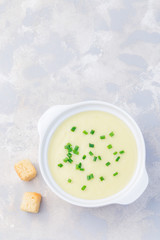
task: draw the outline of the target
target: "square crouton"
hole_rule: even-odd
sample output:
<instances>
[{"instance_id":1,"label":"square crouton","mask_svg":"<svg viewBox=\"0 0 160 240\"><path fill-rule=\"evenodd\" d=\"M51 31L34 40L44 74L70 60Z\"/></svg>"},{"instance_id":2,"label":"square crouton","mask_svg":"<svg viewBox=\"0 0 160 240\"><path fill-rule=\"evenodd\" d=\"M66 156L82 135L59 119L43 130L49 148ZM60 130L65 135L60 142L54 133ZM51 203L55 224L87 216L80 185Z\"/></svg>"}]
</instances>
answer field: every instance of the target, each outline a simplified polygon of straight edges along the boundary
<instances>
[{"instance_id":1,"label":"square crouton","mask_svg":"<svg viewBox=\"0 0 160 240\"><path fill-rule=\"evenodd\" d=\"M15 164L15 166L14 166L16 171L18 175L21 179L21 180L28 181L29 181L35 177L37 173L35 168L29 160L23 160Z\"/></svg>"},{"instance_id":2,"label":"square crouton","mask_svg":"<svg viewBox=\"0 0 160 240\"><path fill-rule=\"evenodd\" d=\"M24 193L21 204L20 209L24 211L34 213L38 213L39 211L40 204L41 200L41 194L34 192L28 192Z\"/></svg>"}]
</instances>

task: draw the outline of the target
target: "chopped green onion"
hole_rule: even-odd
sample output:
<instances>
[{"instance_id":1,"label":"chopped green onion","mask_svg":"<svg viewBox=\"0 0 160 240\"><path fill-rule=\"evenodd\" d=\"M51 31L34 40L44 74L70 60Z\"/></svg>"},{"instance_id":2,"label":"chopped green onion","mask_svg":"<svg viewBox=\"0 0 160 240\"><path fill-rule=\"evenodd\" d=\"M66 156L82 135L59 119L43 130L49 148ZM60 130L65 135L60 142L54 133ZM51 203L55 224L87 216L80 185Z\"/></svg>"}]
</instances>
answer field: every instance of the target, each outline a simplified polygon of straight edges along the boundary
<instances>
[{"instance_id":1,"label":"chopped green onion","mask_svg":"<svg viewBox=\"0 0 160 240\"><path fill-rule=\"evenodd\" d=\"M73 150L72 145L71 143L68 143L63 147L69 151L67 152L71 152Z\"/></svg>"},{"instance_id":2,"label":"chopped green onion","mask_svg":"<svg viewBox=\"0 0 160 240\"><path fill-rule=\"evenodd\" d=\"M112 163L108 162L104 165L108 166Z\"/></svg>"},{"instance_id":3,"label":"chopped green onion","mask_svg":"<svg viewBox=\"0 0 160 240\"><path fill-rule=\"evenodd\" d=\"M116 172L112 175L114 176L118 175L118 172Z\"/></svg>"},{"instance_id":4,"label":"chopped green onion","mask_svg":"<svg viewBox=\"0 0 160 240\"><path fill-rule=\"evenodd\" d=\"M84 171L86 169L82 168L82 163L81 162L78 164L76 164L76 169L81 170L79 171Z\"/></svg>"},{"instance_id":5,"label":"chopped green onion","mask_svg":"<svg viewBox=\"0 0 160 240\"><path fill-rule=\"evenodd\" d=\"M72 163L73 161L70 157L68 160L69 163Z\"/></svg>"},{"instance_id":6,"label":"chopped green onion","mask_svg":"<svg viewBox=\"0 0 160 240\"><path fill-rule=\"evenodd\" d=\"M64 148L67 149L71 147L73 145L71 143L67 143Z\"/></svg>"},{"instance_id":7,"label":"chopped green onion","mask_svg":"<svg viewBox=\"0 0 160 240\"><path fill-rule=\"evenodd\" d=\"M113 148L112 147L112 145L110 144L106 147L109 149Z\"/></svg>"},{"instance_id":8,"label":"chopped green onion","mask_svg":"<svg viewBox=\"0 0 160 240\"><path fill-rule=\"evenodd\" d=\"M77 151L73 151L74 154L79 155L79 152Z\"/></svg>"},{"instance_id":9,"label":"chopped green onion","mask_svg":"<svg viewBox=\"0 0 160 240\"><path fill-rule=\"evenodd\" d=\"M89 154L91 156L93 156L93 152L90 151Z\"/></svg>"},{"instance_id":10,"label":"chopped green onion","mask_svg":"<svg viewBox=\"0 0 160 240\"><path fill-rule=\"evenodd\" d=\"M118 153L122 154L126 152L125 151L123 150Z\"/></svg>"},{"instance_id":11,"label":"chopped green onion","mask_svg":"<svg viewBox=\"0 0 160 240\"><path fill-rule=\"evenodd\" d=\"M63 161L66 163L68 160L67 156L66 159L65 157Z\"/></svg>"},{"instance_id":12,"label":"chopped green onion","mask_svg":"<svg viewBox=\"0 0 160 240\"><path fill-rule=\"evenodd\" d=\"M61 164L58 164L58 168L59 166L60 168L63 167L63 164L59 163Z\"/></svg>"},{"instance_id":13,"label":"chopped green onion","mask_svg":"<svg viewBox=\"0 0 160 240\"><path fill-rule=\"evenodd\" d=\"M83 192L86 188L86 185L83 185L81 189Z\"/></svg>"},{"instance_id":14,"label":"chopped green onion","mask_svg":"<svg viewBox=\"0 0 160 240\"><path fill-rule=\"evenodd\" d=\"M92 172L91 174L87 176L87 180L90 180L94 178L94 176Z\"/></svg>"},{"instance_id":15,"label":"chopped green onion","mask_svg":"<svg viewBox=\"0 0 160 240\"><path fill-rule=\"evenodd\" d=\"M82 165L81 161L79 164L76 164L76 169L80 169Z\"/></svg>"},{"instance_id":16,"label":"chopped green onion","mask_svg":"<svg viewBox=\"0 0 160 240\"><path fill-rule=\"evenodd\" d=\"M71 129L72 133L73 132L77 129L76 128L74 125Z\"/></svg>"},{"instance_id":17,"label":"chopped green onion","mask_svg":"<svg viewBox=\"0 0 160 240\"><path fill-rule=\"evenodd\" d=\"M77 144L74 149L74 151L78 151L79 147Z\"/></svg>"},{"instance_id":18,"label":"chopped green onion","mask_svg":"<svg viewBox=\"0 0 160 240\"><path fill-rule=\"evenodd\" d=\"M113 131L108 134L112 137L114 136L114 132Z\"/></svg>"},{"instance_id":19,"label":"chopped green onion","mask_svg":"<svg viewBox=\"0 0 160 240\"><path fill-rule=\"evenodd\" d=\"M71 183L73 181L70 179L68 179L68 183Z\"/></svg>"},{"instance_id":20,"label":"chopped green onion","mask_svg":"<svg viewBox=\"0 0 160 240\"><path fill-rule=\"evenodd\" d=\"M86 155L83 155L82 159L84 160L86 157Z\"/></svg>"},{"instance_id":21,"label":"chopped green onion","mask_svg":"<svg viewBox=\"0 0 160 240\"><path fill-rule=\"evenodd\" d=\"M91 130L90 133L91 134L93 135L95 132L95 130Z\"/></svg>"},{"instance_id":22,"label":"chopped green onion","mask_svg":"<svg viewBox=\"0 0 160 240\"><path fill-rule=\"evenodd\" d=\"M82 171L86 170L83 168L78 169L81 171Z\"/></svg>"},{"instance_id":23,"label":"chopped green onion","mask_svg":"<svg viewBox=\"0 0 160 240\"><path fill-rule=\"evenodd\" d=\"M69 149L68 147L68 152L72 152L73 150L73 148L71 146Z\"/></svg>"},{"instance_id":24,"label":"chopped green onion","mask_svg":"<svg viewBox=\"0 0 160 240\"><path fill-rule=\"evenodd\" d=\"M74 161L70 158L67 158L67 157L63 160L66 164L66 162L72 163Z\"/></svg>"},{"instance_id":25,"label":"chopped green onion","mask_svg":"<svg viewBox=\"0 0 160 240\"><path fill-rule=\"evenodd\" d=\"M94 144L89 143L89 147L94 148Z\"/></svg>"},{"instance_id":26,"label":"chopped green onion","mask_svg":"<svg viewBox=\"0 0 160 240\"><path fill-rule=\"evenodd\" d=\"M115 155L119 152L114 152L113 155Z\"/></svg>"},{"instance_id":27,"label":"chopped green onion","mask_svg":"<svg viewBox=\"0 0 160 240\"><path fill-rule=\"evenodd\" d=\"M95 157L94 155L93 161L96 161L97 159L96 155Z\"/></svg>"},{"instance_id":28,"label":"chopped green onion","mask_svg":"<svg viewBox=\"0 0 160 240\"><path fill-rule=\"evenodd\" d=\"M102 159L101 156L98 156L98 159L101 160Z\"/></svg>"},{"instance_id":29,"label":"chopped green onion","mask_svg":"<svg viewBox=\"0 0 160 240\"><path fill-rule=\"evenodd\" d=\"M102 182L104 179L104 177L102 176L99 178Z\"/></svg>"},{"instance_id":30,"label":"chopped green onion","mask_svg":"<svg viewBox=\"0 0 160 240\"><path fill-rule=\"evenodd\" d=\"M118 156L115 161L119 161L120 157L121 156Z\"/></svg>"},{"instance_id":31,"label":"chopped green onion","mask_svg":"<svg viewBox=\"0 0 160 240\"><path fill-rule=\"evenodd\" d=\"M72 157L72 154L69 152L67 155L69 158Z\"/></svg>"},{"instance_id":32,"label":"chopped green onion","mask_svg":"<svg viewBox=\"0 0 160 240\"><path fill-rule=\"evenodd\" d=\"M88 132L85 130L82 132L86 135L88 135Z\"/></svg>"},{"instance_id":33,"label":"chopped green onion","mask_svg":"<svg viewBox=\"0 0 160 240\"><path fill-rule=\"evenodd\" d=\"M79 146L76 145L73 150L73 153L77 155L79 155L78 148L79 150Z\"/></svg>"},{"instance_id":34,"label":"chopped green onion","mask_svg":"<svg viewBox=\"0 0 160 240\"><path fill-rule=\"evenodd\" d=\"M103 135L99 137L101 138L99 139L105 139L105 135Z\"/></svg>"}]
</instances>

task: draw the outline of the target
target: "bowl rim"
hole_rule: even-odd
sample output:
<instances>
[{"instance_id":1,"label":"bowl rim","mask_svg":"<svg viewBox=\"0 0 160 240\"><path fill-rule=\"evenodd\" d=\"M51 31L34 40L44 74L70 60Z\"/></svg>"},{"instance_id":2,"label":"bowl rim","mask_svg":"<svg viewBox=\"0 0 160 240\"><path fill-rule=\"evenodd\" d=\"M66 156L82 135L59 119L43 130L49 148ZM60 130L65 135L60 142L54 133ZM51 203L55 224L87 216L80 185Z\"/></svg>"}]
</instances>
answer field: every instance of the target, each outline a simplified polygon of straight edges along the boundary
<instances>
[{"instance_id":1,"label":"bowl rim","mask_svg":"<svg viewBox=\"0 0 160 240\"><path fill-rule=\"evenodd\" d=\"M84 101L86 102L81 102L73 104L67 105L56 105L43 114L39 121L40 122L47 112L52 111L56 112L55 108L62 110L56 114L56 117L51 115L50 119L50 123L47 127L42 138L40 138L39 157L39 164L41 173L45 181L54 193L64 200L72 204L84 207L98 207L121 202L123 203L122 199L130 192L134 189L135 185L137 185L140 180L141 176L145 170L145 159L146 155L144 139L140 129L134 119L126 112L120 108L112 104L106 102L100 101ZM71 195L66 192L56 183L51 175L48 165L48 161L46 157L47 155L50 138L59 125L66 119L71 116L76 114L79 112L95 110L101 111L100 106L107 109L106 111L114 115L122 120L129 127L134 137L137 133L138 139L135 137L136 142L137 146L137 151L138 157L136 169L132 177L126 186L122 190L115 194L108 197L102 199L90 200L78 198ZM94 108L89 110L85 110L85 107ZM140 144L141 148L137 145ZM111 109L114 112L110 112Z\"/></svg>"}]
</instances>

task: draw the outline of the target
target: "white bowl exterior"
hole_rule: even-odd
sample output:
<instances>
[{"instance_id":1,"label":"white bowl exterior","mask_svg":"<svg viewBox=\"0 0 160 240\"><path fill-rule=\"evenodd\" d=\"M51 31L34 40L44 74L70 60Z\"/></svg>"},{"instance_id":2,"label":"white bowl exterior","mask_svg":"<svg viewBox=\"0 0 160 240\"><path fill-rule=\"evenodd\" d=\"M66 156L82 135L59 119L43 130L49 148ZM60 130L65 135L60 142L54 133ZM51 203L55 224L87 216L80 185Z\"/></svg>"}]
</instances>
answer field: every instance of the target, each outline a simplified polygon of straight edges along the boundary
<instances>
[{"instance_id":1,"label":"white bowl exterior","mask_svg":"<svg viewBox=\"0 0 160 240\"><path fill-rule=\"evenodd\" d=\"M134 201L143 193L146 188L148 184L148 177L145 166L145 146L143 137L141 132L139 128L133 119L125 112L119 108L111 104L99 101L87 101L75 104L69 105L57 105L52 107L43 114L38 123L38 129L40 137L39 162L41 172L43 177L47 184L52 190L56 194L63 199L75 205L86 207L97 207L111 204L115 203L124 204L128 204ZM86 111L90 111L93 110L105 111L111 113L123 120L128 126L131 130L136 140L138 152L138 160L137 167L135 171L134 175L126 187L116 194L109 197L103 199L93 200L89 200L81 199L74 197L62 190L54 180L50 172L48 165L47 155L50 138L56 129L66 118L79 112Z\"/></svg>"}]
</instances>

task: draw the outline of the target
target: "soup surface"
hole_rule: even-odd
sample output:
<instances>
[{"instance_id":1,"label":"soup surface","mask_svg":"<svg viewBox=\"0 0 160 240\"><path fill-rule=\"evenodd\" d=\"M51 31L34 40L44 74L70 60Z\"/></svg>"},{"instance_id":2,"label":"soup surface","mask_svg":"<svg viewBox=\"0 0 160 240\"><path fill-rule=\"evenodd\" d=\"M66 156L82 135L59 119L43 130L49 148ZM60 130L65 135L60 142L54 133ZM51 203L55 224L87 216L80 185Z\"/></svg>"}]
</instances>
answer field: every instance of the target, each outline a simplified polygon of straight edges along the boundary
<instances>
[{"instance_id":1,"label":"soup surface","mask_svg":"<svg viewBox=\"0 0 160 240\"><path fill-rule=\"evenodd\" d=\"M101 199L112 195L123 189L131 179L136 168L137 160L137 148L135 139L131 131L125 123L115 116L106 112L98 111L88 111L86 112L82 112L72 116L65 120L56 130L51 137L48 150L48 162L50 171L57 184L66 192L78 198L94 200L95 199Z\"/></svg>"}]
</instances>

